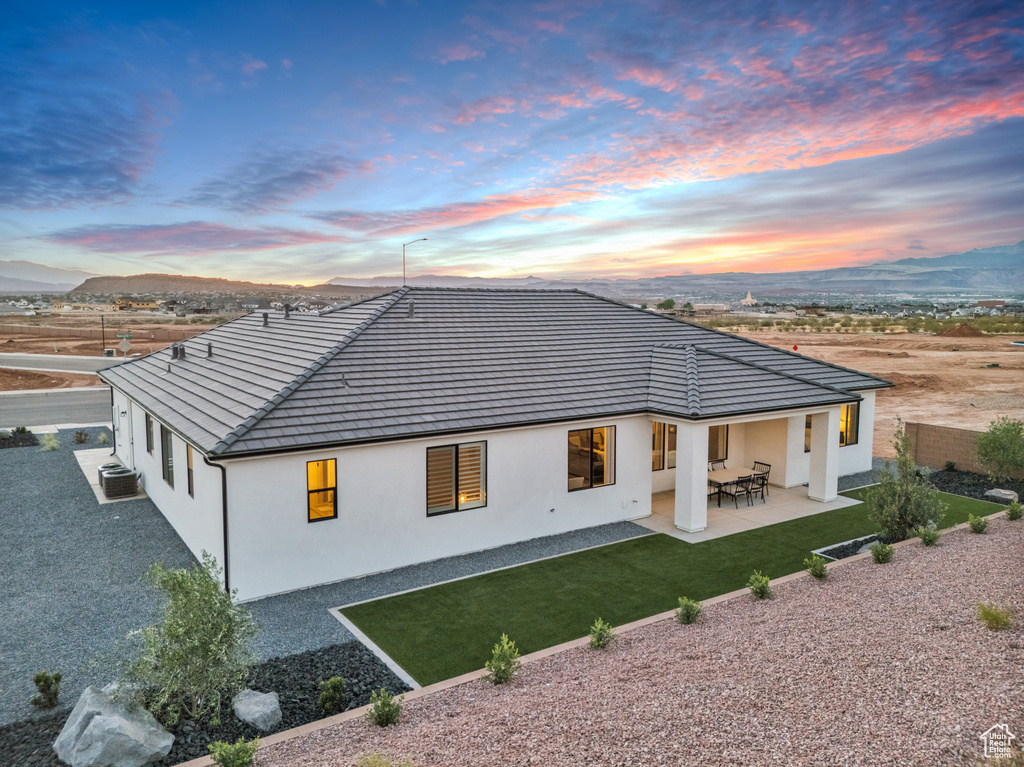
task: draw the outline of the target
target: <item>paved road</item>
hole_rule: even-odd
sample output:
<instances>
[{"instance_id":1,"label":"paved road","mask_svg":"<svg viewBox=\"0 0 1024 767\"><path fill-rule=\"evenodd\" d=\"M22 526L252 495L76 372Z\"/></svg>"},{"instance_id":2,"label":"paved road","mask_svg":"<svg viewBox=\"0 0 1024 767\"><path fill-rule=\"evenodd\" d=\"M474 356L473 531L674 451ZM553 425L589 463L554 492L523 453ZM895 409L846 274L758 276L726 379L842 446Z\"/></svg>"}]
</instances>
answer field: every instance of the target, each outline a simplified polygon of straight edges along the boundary
<instances>
[{"instance_id":1,"label":"paved road","mask_svg":"<svg viewBox=\"0 0 1024 767\"><path fill-rule=\"evenodd\" d=\"M0 393L0 428L23 425L28 427L72 423L78 424L111 422L110 394L108 387L97 388L86 387L39 391Z\"/></svg>"},{"instance_id":2,"label":"paved road","mask_svg":"<svg viewBox=\"0 0 1024 767\"><path fill-rule=\"evenodd\" d=\"M14 353L0 353L0 367L14 369L85 373L93 373L102 368L118 363L116 359L99 356L84 356Z\"/></svg>"}]
</instances>

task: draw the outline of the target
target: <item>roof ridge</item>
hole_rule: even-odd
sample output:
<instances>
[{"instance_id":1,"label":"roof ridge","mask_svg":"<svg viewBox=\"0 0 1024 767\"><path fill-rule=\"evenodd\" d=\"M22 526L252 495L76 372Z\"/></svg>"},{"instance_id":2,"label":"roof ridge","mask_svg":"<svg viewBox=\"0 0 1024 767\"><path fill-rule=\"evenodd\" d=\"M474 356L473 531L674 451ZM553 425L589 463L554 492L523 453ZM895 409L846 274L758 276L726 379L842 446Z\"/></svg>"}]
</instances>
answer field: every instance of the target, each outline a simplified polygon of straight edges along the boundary
<instances>
[{"instance_id":1,"label":"roof ridge","mask_svg":"<svg viewBox=\"0 0 1024 767\"><path fill-rule=\"evenodd\" d=\"M313 316L327 316L336 312L342 311L368 302L377 300L393 294L402 288L397 288L379 294L340 305L332 306L328 309L319 311Z\"/></svg>"},{"instance_id":2,"label":"roof ridge","mask_svg":"<svg viewBox=\"0 0 1024 767\"><path fill-rule=\"evenodd\" d=\"M312 363L288 384L218 442L210 451L210 455L221 455L302 385L329 362L386 311L409 291L404 286L389 294L392 297L376 310L359 325L348 333L336 344Z\"/></svg>"},{"instance_id":3,"label":"roof ridge","mask_svg":"<svg viewBox=\"0 0 1024 767\"><path fill-rule=\"evenodd\" d=\"M648 396L647 405L650 410L650 380L658 350L663 348L680 349L683 353L685 367L687 408L689 417L697 417L703 415L701 402L700 391L699 373L697 364L696 349L692 344L679 344L668 343L664 344L655 344L651 349L651 368L648 381Z\"/></svg>"},{"instance_id":4,"label":"roof ridge","mask_svg":"<svg viewBox=\"0 0 1024 767\"><path fill-rule=\"evenodd\" d=\"M735 357L731 355L706 348L699 345L694 345L695 350L767 372L789 378L816 387L830 390L842 394L860 397L849 390L829 384L813 381L798 375Z\"/></svg>"}]
</instances>

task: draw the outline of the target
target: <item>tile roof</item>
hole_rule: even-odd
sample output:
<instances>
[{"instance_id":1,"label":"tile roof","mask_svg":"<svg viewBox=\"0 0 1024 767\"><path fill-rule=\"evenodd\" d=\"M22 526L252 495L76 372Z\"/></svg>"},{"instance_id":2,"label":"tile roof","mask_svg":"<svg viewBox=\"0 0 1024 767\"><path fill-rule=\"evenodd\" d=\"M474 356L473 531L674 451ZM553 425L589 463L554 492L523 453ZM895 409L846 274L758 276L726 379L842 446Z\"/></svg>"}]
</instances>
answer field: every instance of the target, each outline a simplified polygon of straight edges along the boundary
<instances>
[{"instance_id":1,"label":"tile roof","mask_svg":"<svg viewBox=\"0 0 1024 767\"><path fill-rule=\"evenodd\" d=\"M694 419L857 401L856 391L890 386L883 379L577 291L407 288L318 315L268 313L268 326L262 326L262 312L251 313L184 342L186 358L172 362L170 348L100 372L102 377L209 454L227 456L547 422L647 412Z\"/></svg>"}]
</instances>

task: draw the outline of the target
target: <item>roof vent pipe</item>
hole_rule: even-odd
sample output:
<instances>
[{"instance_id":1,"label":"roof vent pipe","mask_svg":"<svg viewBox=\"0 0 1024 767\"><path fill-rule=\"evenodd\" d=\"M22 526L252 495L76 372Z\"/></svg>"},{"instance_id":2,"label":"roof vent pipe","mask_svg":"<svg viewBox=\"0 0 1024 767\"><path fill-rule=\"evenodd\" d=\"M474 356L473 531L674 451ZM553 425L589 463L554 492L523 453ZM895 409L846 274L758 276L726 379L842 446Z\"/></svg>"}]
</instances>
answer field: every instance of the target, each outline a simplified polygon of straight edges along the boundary
<instances>
[{"instance_id":1,"label":"roof vent pipe","mask_svg":"<svg viewBox=\"0 0 1024 767\"><path fill-rule=\"evenodd\" d=\"M179 345L179 349L178 356L179 360L184 360L186 357L186 348L183 343Z\"/></svg>"},{"instance_id":2,"label":"roof vent pipe","mask_svg":"<svg viewBox=\"0 0 1024 767\"><path fill-rule=\"evenodd\" d=\"M213 354L213 347L212 343L208 342L207 347L207 358L212 358Z\"/></svg>"},{"instance_id":3,"label":"roof vent pipe","mask_svg":"<svg viewBox=\"0 0 1024 767\"><path fill-rule=\"evenodd\" d=\"M287 319L290 317L290 305L286 303L285 305L284 303L284 318Z\"/></svg>"},{"instance_id":4,"label":"roof vent pipe","mask_svg":"<svg viewBox=\"0 0 1024 767\"><path fill-rule=\"evenodd\" d=\"M407 318L411 319L414 318L415 306L415 300L410 300L408 307L407 314Z\"/></svg>"},{"instance_id":5,"label":"roof vent pipe","mask_svg":"<svg viewBox=\"0 0 1024 767\"><path fill-rule=\"evenodd\" d=\"M173 343L171 346L171 360L177 360L179 356L178 345Z\"/></svg>"},{"instance_id":6,"label":"roof vent pipe","mask_svg":"<svg viewBox=\"0 0 1024 767\"><path fill-rule=\"evenodd\" d=\"M263 327L267 327L269 324L269 315L266 311L262 313L262 318L263 322L262 323Z\"/></svg>"}]
</instances>

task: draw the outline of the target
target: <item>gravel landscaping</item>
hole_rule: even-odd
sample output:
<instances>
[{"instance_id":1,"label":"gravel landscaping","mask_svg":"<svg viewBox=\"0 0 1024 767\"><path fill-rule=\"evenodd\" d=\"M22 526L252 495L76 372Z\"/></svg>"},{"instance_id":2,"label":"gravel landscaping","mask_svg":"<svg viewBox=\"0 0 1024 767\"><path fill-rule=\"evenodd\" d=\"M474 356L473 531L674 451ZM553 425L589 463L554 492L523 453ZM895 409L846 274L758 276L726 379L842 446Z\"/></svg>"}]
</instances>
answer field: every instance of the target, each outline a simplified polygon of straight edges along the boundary
<instances>
[{"instance_id":1,"label":"gravel landscaping","mask_svg":"<svg viewBox=\"0 0 1024 767\"><path fill-rule=\"evenodd\" d=\"M255 670L249 687L260 692L278 692L283 720L272 732L293 728L319 719L324 716L317 707L320 681L339 675L346 680L347 709L369 704L370 692L383 686L395 695L409 689L375 656L357 641L283 658L274 658L259 665ZM33 716L27 721L0 727L0 765L14 767L61 767L62 763L53 752L52 745L63 726L70 708L61 709ZM192 721L180 722L170 730L175 736L175 743L167 757L156 764L172 765L208 754L207 744L219 740L234 742L241 737L250 738L269 734L237 720L227 703L221 709L221 725L214 727L208 724L199 729Z\"/></svg>"},{"instance_id":2,"label":"gravel landscaping","mask_svg":"<svg viewBox=\"0 0 1024 767\"><path fill-rule=\"evenodd\" d=\"M410 756L415 765L637 764L715 765L927 765L972 763L981 757L980 733L1001 722L1016 733L1024 729L1024 581L1020 564L1024 553L1024 523L995 519L984 537L960 530L945 534L939 546L930 548L914 543L898 548L892 563L881 568L868 558L834 569L824 583L807 577L776 585L773 600L756 601L746 596L708 607L698 624L684 627L670 620L624 634L605 652L578 648L527 665L508 686L496 687L477 681L406 703L400 725L383 730L358 719L260 750L257 767L350 765L359 753L379 752L393 758ZM1014 611L1018 622L1007 631L989 631L976 618L976 603L991 600Z\"/></svg>"},{"instance_id":3,"label":"gravel landscaping","mask_svg":"<svg viewBox=\"0 0 1024 767\"><path fill-rule=\"evenodd\" d=\"M30 431L22 432L14 430L9 431L5 430L0 430L0 449L38 446L39 442L38 437Z\"/></svg>"},{"instance_id":4,"label":"gravel landscaping","mask_svg":"<svg viewBox=\"0 0 1024 767\"><path fill-rule=\"evenodd\" d=\"M984 496L985 492L992 489L1007 489L1018 493L1019 498L1024 499L1024 480L1005 480L993 481L985 475L960 470L952 471L939 470L929 473L929 481L941 491L981 500L992 500Z\"/></svg>"}]
</instances>

